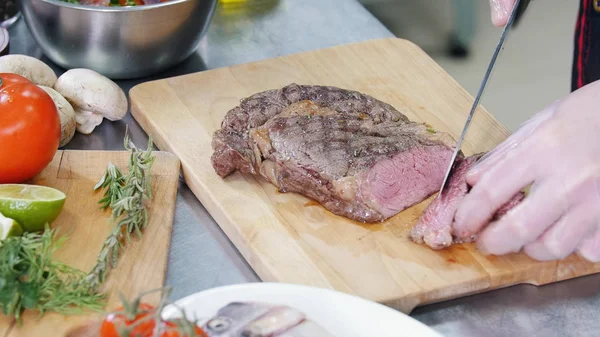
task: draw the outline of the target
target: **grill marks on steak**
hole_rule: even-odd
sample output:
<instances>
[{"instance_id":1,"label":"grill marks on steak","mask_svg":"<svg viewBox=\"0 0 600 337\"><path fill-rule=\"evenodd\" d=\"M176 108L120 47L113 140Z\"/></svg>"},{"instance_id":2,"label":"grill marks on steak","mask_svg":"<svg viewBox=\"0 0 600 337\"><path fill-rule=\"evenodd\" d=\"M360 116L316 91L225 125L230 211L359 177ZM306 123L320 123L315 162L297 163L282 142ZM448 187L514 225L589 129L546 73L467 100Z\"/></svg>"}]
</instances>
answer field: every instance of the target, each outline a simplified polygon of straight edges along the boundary
<instances>
[{"instance_id":1,"label":"grill marks on steak","mask_svg":"<svg viewBox=\"0 0 600 337\"><path fill-rule=\"evenodd\" d=\"M466 181L466 175L469 171L483 155L485 153L480 153L466 158L460 158L455 162L452 174L442 196L434 199L428 207L424 211L416 224L411 231L410 236L411 240L417 243L424 243L433 249L442 249L456 243L472 242L476 237L462 238L454 236L452 231L455 213L459 204L469 191L469 187ZM499 219L503 215L522 201L525 193L519 192L496 212L492 221Z\"/></svg>"},{"instance_id":2,"label":"grill marks on steak","mask_svg":"<svg viewBox=\"0 0 600 337\"><path fill-rule=\"evenodd\" d=\"M362 114L374 122L393 121L408 123L408 118L399 112L390 105L358 92L327 86L316 86L291 84L279 89L267 90L242 99L240 105L229 111L222 122L221 127L213 136L213 149L212 164L216 171L223 178L237 170L246 173L257 174L254 155L250 148L249 141L249 130L263 125L271 118L279 114L286 108L294 103L309 101L322 108L326 108L337 113L353 113Z\"/></svg>"},{"instance_id":3,"label":"grill marks on steak","mask_svg":"<svg viewBox=\"0 0 600 337\"><path fill-rule=\"evenodd\" d=\"M311 86L291 84L281 89L262 92L242 100L240 106L229 111L223 121L221 129L214 133L212 163L217 173L224 178L236 170L262 176L278 187L281 192L297 192L315 200L332 212L362 222L381 221L425 199L440 188L446 163L450 160L455 142L448 134L432 132L424 125L412 122L391 106L361 93L328 86Z\"/></svg>"}]
</instances>

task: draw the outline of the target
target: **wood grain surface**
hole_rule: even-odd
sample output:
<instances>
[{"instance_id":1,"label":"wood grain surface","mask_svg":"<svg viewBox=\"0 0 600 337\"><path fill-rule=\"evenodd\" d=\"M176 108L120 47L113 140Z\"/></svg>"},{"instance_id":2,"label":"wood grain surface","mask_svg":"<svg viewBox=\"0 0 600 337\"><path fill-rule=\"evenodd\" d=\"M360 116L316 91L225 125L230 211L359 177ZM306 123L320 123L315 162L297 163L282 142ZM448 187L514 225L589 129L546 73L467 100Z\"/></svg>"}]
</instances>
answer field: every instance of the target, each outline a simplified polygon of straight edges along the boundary
<instances>
[{"instance_id":1,"label":"wood grain surface","mask_svg":"<svg viewBox=\"0 0 600 337\"><path fill-rule=\"evenodd\" d=\"M98 202L104 193L92 191L94 186L102 176L110 161L126 172L129 158L129 152L121 151L78 151L66 150L58 151L53 161L43 172L29 183L53 187L66 193L67 197L63 210L51 226L58 230L60 235L68 236L62 248L56 252L56 259L87 272L94 266L98 254L104 241L112 228L110 221L110 210L102 211ZM107 309L112 310L119 305L118 290L131 299L141 292L162 287L164 283L180 167L180 162L173 154L162 152L155 152L156 160L151 170L151 185L153 196L148 205L149 223L144 232L142 239L133 239L123 251L116 268L109 273L104 289L108 296ZM31 311L24 314L22 327L17 326L5 316L0 316L0 335L14 337L66 336L66 333L77 326L97 317L96 313L65 317L61 315L49 313L40 320L37 312ZM152 294L146 298L150 303L157 303L160 296Z\"/></svg>"},{"instance_id":2,"label":"wood grain surface","mask_svg":"<svg viewBox=\"0 0 600 337\"><path fill-rule=\"evenodd\" d=\"M185 181L246 259L264 281L295 283L335 289L389 305L407 313L416 306L521 283L544 284L600 271L600 267L573 256L562 261L536 262L522 254L499 256L483 256L472 244L458 245L438 252L410 241L407 234L432 197L379 225L361 225L342 217L336 216L302 196L290 193L278 193L275 187L263 179L237 173L225 179L216 175L210 163L212 134L217 129L228 110L238 105L240 99L264 90L282 87L291 83L331 85L360 91L391 104L414 121L427 123L458 138L474 99L450 76L416 45L404 40L391 38L346 45L144 83L133 88L130 93L133 115L146 131L154 137L159 148L176 154L181 160ZM490 150L510 133L485 108L479 108L463 145L466 154Z\"/></svg>"}]
</instances>

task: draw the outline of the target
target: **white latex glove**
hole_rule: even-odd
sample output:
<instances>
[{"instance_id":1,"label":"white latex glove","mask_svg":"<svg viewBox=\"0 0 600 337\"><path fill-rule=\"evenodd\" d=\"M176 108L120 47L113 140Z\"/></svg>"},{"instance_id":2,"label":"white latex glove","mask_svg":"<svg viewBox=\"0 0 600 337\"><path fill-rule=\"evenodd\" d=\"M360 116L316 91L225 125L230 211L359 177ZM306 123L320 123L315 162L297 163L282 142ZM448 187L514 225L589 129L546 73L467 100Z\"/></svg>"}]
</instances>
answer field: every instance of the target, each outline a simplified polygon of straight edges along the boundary
<instances>
[{"instance_id":1,"label":"white latex glove","mask_svg":"<svg viewBox=\"0 0 600 337\"><path fill-rule=\"evenodd\" d=\"M491 20L494 25L498 27L502 27L506 25L507 22L516 0L489 0L490 4L491 14Z\"/></svg>"},{"instance_id":2,"label":"white latex glove","mask_svg":"<svg viewBox=\"0 0 600 337\"><path fill-rule=\"evenodd\" d=\"M467 183L473 187L460 204L455 215L454 233L460 237L468 237L478 232L477 247L484 252L497 255L518 251L524 248L525 253L535 259L542 260L562 259L574 252L593 262L600 262L600 81L596 81L572 93L562 100L551 105L523 125L520 129L482 159L467 175ZM488 223L496 210L518 192L531 184L531 190L526 199L495 223Z\"/></svg>"}]
</instances>

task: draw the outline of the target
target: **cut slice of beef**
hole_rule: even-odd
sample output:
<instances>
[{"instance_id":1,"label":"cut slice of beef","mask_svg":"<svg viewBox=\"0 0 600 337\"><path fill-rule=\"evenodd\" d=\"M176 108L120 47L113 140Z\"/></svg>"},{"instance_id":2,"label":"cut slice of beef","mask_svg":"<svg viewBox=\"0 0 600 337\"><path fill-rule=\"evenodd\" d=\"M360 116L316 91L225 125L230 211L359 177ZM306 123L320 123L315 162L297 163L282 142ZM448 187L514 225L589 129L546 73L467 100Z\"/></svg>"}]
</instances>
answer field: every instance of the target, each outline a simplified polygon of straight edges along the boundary
<instances>
[{"instance_id":1,"label":"cut slice of beef","mask_svg":"<svg viewBox=\"0 0 600 337\"><path fill-rule=\"evenodd\" d=\"M459 159L455 162L452 173L447 186L444 190L441 197L436 197L424 211L416 224L411 231L410 236L411 240L417 243L424 243L434 249L442 249L456 243L463 243L473 241L476 237L462 238L456 237L452 231L455 213L459 204L469 191L469 187L466 181L466 174L485 153L480 153L475 155ZM521 202L524 197L524 193L519 192L495 213L493 221L498 219L511 209Z\"/></svg>"},{"instance_id":2,"label":"cut slice of beef","mask_svg":"<svg viewBox=\"0 0 600 337\"><path fill-rule=\"evenodd\" d=\"M327 86L315 86L291 84L281 89L265 91L242 100L240 106L229 111L223 120L221 129L214 133L212 162L214 169L223 178L235 171L262 176L278 187L281 192L295 192L316 200L332 213L363 222L375 222L382 221L415 204L421 202L439 189L456 143L450 135L435 131L420 123L413 122L390 105L358 92Z\"/></svg>"}]
</instances>

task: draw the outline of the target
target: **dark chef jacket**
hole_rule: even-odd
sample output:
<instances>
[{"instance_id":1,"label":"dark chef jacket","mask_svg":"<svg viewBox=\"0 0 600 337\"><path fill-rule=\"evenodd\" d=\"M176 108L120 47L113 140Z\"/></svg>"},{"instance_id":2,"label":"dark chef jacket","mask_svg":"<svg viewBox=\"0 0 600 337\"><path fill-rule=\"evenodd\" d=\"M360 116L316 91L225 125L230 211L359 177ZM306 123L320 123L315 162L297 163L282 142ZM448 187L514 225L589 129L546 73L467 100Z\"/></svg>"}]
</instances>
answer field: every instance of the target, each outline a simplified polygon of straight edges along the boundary
<instances>
[{"instance_id":1,"label":"dark chef jacket","mask_svg":"<svg viewBox=\"0 0 600 337\"><path fill-rule=\"evenodd\" d=\"M600 79L600 0L580 0L580 6L575 28L574 41L574 49L572 69L572 77L571 90L575 90L585 85Z\"/></svg>"}]
</instances>

